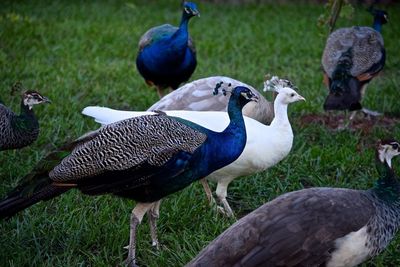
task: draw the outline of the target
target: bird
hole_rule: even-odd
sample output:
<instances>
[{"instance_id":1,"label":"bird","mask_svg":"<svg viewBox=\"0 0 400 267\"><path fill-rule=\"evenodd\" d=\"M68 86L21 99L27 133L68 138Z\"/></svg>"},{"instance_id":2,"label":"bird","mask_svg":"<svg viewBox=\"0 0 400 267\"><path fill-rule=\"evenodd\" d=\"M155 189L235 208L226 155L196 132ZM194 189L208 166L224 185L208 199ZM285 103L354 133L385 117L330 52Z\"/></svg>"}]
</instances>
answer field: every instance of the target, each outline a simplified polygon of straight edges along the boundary
<instances>
[{"instance_id":1,"label":"bird","mask_svg":"<svg viewBox=\"0 0 400 267\"><path fill-rule=\"evenodd\" d=\"M322 66L324 77L324 83L329 89L329 93L326 98L323 106L325 110L341 110L356 111L362 109L361 101L365 93L368 83L384 68L386 55L385 51L383 38L381 34L382 25L388 22L388 15L386 11L374 9L369 9L374 18L373 27L363 27L357 26L345 28L341 28L331 33L327 40L322 57ZM363 109L365 113L373 115L378 113ZM354 112L350 118L354 117Z\"/></svg>"},{"instance_id":2,"label":"bird","mask_svg":"<svg viewBox=\"0 0 400 267\"><path fill-rule=\"evenodd\" d=\"M165 111L168 110L182 110L205 111L226 111L228 99L222 95L214 96L212 93L216 84L222 81L226 84L231 84L232 87L240 86L244 86L250 89L258 97L258 101L248 103L243 109L243 115L250 117L264 124L270 124L274 116L273 109L273 102L268 101L264 96L251 86L229 77L223 76L213 76L199 79L186 84L166 95L147 109L148 111L159 110Z\"/></svg>"},{"instance_id":3,"label":"bird","mask_svg":"<svg viewBox=\"0 0 400 267\"><path fill-rule=\"evenodd\" d=\"M344 266L348 267L355 266L377 255L384 250L394 236L400 225L400 185L399 178L394 172L391 162L392 158L400 154L400 143L392 138L378 142L376 149L376 166L379 177L374 187L368 190L359 190L339 188L310 188L286 193L263 205L239 220L221 234L202 250L186 267L215 266L283 266L290 267L323 266L332 267Z\"/></svg>"},{"instance_id":4,"label":"bird","mask_svg":"<svg viewBox=\"0 0 400 267\"><path fill-rule=\"evenodd\" d=\"M195 16L201 16L195 3L189 2L182 2L183 9L181 21L179 27L175 27L169 24L165 24L151 28L141 36L139 43L139 49L136 60L136 65L137 69L148 85L155 85L160 99L165 93L167 88L176 89L183 82L187 81L193 73L197 64L195 45L188 32L188 23L191 18Z\"/></svg>"},{"instance_id":5,"label":"bird","mask_svg":"<svg viewBox=\"0 0 400 267\"><path fill-rule=\"evenodd\" d=\"M48 98L42 95L38 92L34 90L27 90L21 95L20 114L16 114L0 100L0 151L15 149L19 149L31 145L37 138L39 134L39 122L33 110L34 105L51 102ZM13 85L17 86L21 83Z\"/></svg>"},{"instance_id":6,"label":"bird","mask_svg":"<svg viewBox=\"0 0 400 267\"><path fill-rule=\"evenodd\" d=\"M154 206L162 198L186 187L194 181L199 179L235 160L243 151L246 141L246 133L241 108L250 101L257 101L257 97L247 87L237 87L230 91L230 97L228 110L230 121L229 125L221 132L216 132L179 118L170 117L160 113L158 116L142 116L113 123L86 134L71 143L66 144L46 157L37 166L33 171L22 179L20 185L10 192L7 197L0 201L0 219L7 218L24 209L42 200L49 200L71 189L75 188L88 195L112 194L121 197L135 200L137 203L131 214L129 251L127 262L129 266L135 266L135 245L136 229L145 214L149 211L151 234L153 243L157 243L156 236L156 222L158 215L153 212Z\"/></svg>"},{"instance_id":7,"label":"bird","mask_svg":"<svg viewBox=\"0 0 400 267\"><path fill-rule=\"evenodd\" d=\"M245 123L247 135L247 140L246 145L242 153L238 159L232 163L214 172L206 177L207 180L217 182L216 195L223 208L218 209L230 217L235 217L232 209L226 199L228 186L236 178L252 174L263 171L275 165L285 158L289 153L292 147L293 141L293 132L288 118L287 111L288 104L306 99L294 91L295 86L290 81L274 76L265 83L265 90L275 90L278 94L274 102L274 110L275 116L270 125L265 125L251 118L245 117ZM193 122L215 131L221 131L229 122L226 112L198 111L163 111L168 115L185 119ZM122 111L101 107L87 107L81 112L85 115L93 117L96 121L104 125L127 118L153 114L158 114L153 112L140 112ZM202 180L204 189L209 200L212 201L212 194L206 182Z\"/></svg>"}]
</instances>

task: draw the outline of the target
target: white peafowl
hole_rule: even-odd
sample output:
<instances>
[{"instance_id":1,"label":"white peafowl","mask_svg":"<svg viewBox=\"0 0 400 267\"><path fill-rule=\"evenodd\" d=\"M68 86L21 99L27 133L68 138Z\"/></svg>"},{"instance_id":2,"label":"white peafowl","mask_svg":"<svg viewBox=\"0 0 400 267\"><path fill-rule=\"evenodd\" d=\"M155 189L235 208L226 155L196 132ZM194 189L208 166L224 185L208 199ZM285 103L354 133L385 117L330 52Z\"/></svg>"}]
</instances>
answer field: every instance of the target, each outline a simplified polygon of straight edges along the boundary
<instances>
[{"instance_id":1,"label":"white peafowl","mask_svg":"<svg viewBox=\"0 0 400 267\"><path fill-rule=\"evenodd\" d=\"M243 152L239 158L231 164L214 172L206 177L209 180L217 182L216 194L219 200L222 204L225 212L228 216L233 216L233 212L226 198L228 185L236 178L252 174L263 171L275 165L287 156L292 148L293 138L293 132L288 117L287 110L288 104L305 99L294 90L293 84L286 80L275 77L265 83L265 90L275 90L278 94L274 103L274 109L275 117L269 126L261 123L251 118L245 117L245 123L247 134L247 141ZM215 131L220 131L224 129L229 122L228 116L226 112L205 111L165 111L166 115L182 118L193 122ZM109 124L124 119L158 113L150 112L139 112L114 110L106 107L94 107L87 107L81 112L85 115L93 117L96 121L102 124ZM212 194L205 181L204 185L208 198L212 200Z\"/></svg>"}]
</instances>

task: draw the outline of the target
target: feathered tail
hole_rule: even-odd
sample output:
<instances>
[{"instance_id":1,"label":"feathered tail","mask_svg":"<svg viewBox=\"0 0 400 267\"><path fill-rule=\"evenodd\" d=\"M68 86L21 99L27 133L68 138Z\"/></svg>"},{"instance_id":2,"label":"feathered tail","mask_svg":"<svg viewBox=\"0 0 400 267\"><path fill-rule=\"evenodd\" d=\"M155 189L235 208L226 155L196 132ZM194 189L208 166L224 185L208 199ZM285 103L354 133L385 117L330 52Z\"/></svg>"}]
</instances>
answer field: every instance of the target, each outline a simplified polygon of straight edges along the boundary
<instances>
[{"instance_id":1,"label":"feathered tail","mask_svg":"<svg viewBox=\"0 0 400 267\"><path fill-rule=\"evenodd\" d=\"M21 180L20 185L10 192L6 198L0 201L0 219L8 218L20 211L40 201L51 199L69 190L72 187L55 185L48 175L51 170L66 156L71 152L74 147L82 141L86 140L84 135L84 137L73 142L67 143L55 151L52 152L39 162L33 170L32 172L27 175Z\"/></svg>"},{"instance_id":2,"label":"feathered tail","mask_svg":"<svg viewBox=\"0 0 400 267\"><path fill-rule=\"evenodd\" d=\"M85 107L82 111L82 114L91 117L95 119L95 121L103 125L105 125L129 118L145 115L150 115L155 113L153 112L141 112L127 111L117 110L105 107L93 106L87 106L89 107Z\"/></svg>"}]
</instances>

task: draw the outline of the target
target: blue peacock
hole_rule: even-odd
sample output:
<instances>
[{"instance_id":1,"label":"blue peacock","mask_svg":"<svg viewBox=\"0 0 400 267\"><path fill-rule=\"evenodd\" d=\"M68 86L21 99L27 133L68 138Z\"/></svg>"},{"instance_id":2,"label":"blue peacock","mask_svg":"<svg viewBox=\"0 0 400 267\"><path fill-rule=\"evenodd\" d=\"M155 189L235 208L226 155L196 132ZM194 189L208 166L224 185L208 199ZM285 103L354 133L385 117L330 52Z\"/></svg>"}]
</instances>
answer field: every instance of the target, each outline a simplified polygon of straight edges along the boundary
<instances>
[{"instance_id":1,"label":"blue peacock","mask_svg":"<svg viewBox=\"0 0 400 267\"><path fill-rule=\"evenodd\" d=\"M165 94L168 88L177 89L181 83L186 81L190 78L196 67L197 63L195 46L193 41L190 37L188 31L188 24L190 19L195 16L201 16L195 3L189 2L184 2L181 21L179 27L175 27L169 24L165 24L151 28L142 36L139 42L139 51L136 60L136 65L139 72L143 77L147 84L156 86L160 98Z\"/></svg>"}]
</instances>

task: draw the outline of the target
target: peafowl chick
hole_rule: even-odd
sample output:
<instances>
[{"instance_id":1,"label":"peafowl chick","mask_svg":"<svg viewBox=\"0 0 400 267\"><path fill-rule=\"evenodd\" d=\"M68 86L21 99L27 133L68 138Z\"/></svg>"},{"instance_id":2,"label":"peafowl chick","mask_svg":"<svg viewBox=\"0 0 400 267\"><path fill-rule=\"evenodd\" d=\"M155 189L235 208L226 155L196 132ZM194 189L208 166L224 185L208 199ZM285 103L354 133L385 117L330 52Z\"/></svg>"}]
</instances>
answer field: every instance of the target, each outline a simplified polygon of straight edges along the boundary
<instances>
[{"instance_id":1,"label":"peafowl chick","mask_svg":"<svg viewBox=\"0 0 400 267\"><path fill-rule=\"evenodd\" d=\"M348 267L355 266L381 253L393 238L400 226L400 182L393 170L391 163L393 157L400 154L400 143L392 139L379 142L376 152L376 166L379 176L375 187L369 190L358 190L334 188L310 188L284 194L265 204L236 222L201 251L196 258L189 263L186 267L241 266L268 266L272 267L279 266L293 267L320 266L333 267L344 266Z\"/></svg>"},{"instance_id":2,"label":"peafowl chick","mask_svg":"<svg viewBox=\"0 0 400 267\"><path fill-rule=\"evenodd\" d=\"M17 187L4 199L0 203L0 218L9 217L22 210L42 200L49 200L73 188L79 189L82 193L90 195L110 194L138 201L131 214L129 252L127 262L129 266L135 266L135 245L136 229L145 214L149 211L151 233L153 243L158 243L156 235L156 221L158 213L153 212L159 200L188 186L193 182L226 165L237 159L242 152L246 143L246 134L242 110L243 106L249 102L257 100L256 96L246 87L236 87L231 93L228 110L230 121L229 125L221 132L215 132L183 119L171 117L165 115L136 117L110 124L83 136L71 144L66 145L48 156L29 174L23 179L21 185Z\"/></svg>"},{"instance_id":3,"label":"peafowl chick","mask_svg":"<svg viewBox=\"0 0 400 267\"><path fill-rule=\"evenodd\" d=\"M39 123L33 110L33 106L42 103L50 103L50 100L36 91L26 91L22 94L21 101L20 115L16 115L11 109L6 106L0 100L0 150L5 150L22 148L31 144L36 140L39 134Z\"/></svg>"},{"instance_id":4,"label":"peafowl chick","mask_svg":"<svg viewBox=\"0 0 400 267\"><path fill-rule=\"evenodd\" d=\"M222 95L214 96L212 93L216 84L222 81L225 84L231 84L232 88L239 86L245 86L258 96L258 101L248 103L243 109L243 115L254 119L264 124L270 124L274 116L274 111L273 102L269 101L253 87L232 78L223 76L212 76L193 81L182 86L176 90L166 95L161 99L150 107L147 111L162 110L182 110L205 111L226 111L228 99Z\"/></svg>"},{"instance_id":5,"label":"peafowl chick","mask_svg":"<svg viewBox=\"0 0 400 267\"><path fill-rule=\"evenodd\" d=\"M167 88L176 89L181 83L186 81L190 78L196 67L197 63L195 46L193 41L190 37L188 31L188 23L191 18L195 16L201 16L195 3L189 2L183 2L183 11L181 21L179 27L175 27L169 24L166 24L149 29L141 38L139 42L139 51L136 60L136 65L139 72L145 80L147 84L156 86L160 98L164 95Z\"/></svg>"},{"instance_id":6,"label":"peafowl chick","mask_svg":"<svg viewBox=\"0 0 400 267\"><path fill-rule=\"evenodd\" d=\"M388 16L385 11L377 10L370 10L374 17L373 28L369 27L358 27L342 28L335 31L331 34L327 40L322 59L322 65L324 73L324 82L329 89L329 94L326 99L324 105L324 110L345 110L354 111L362 109L361 100L364 95L367 85L383 68L385 64L385 53L384 42L381 33L381 28L388 20ZM373 113L365 109L363 110L367 113L373 114Z\"/></svg>"},{"instance_id":7,"label":"peafowl chick","mask_svg":"<svg viewBox=\"0 0 400 267\"><path fill-rule=\"evenodd\" d=\"M245 148L239 158L232 163L214 172L205 178L217 183L216 194L219 201L223 206L220 210L228 216L234 216L233 212L226 198L229 184L235 179L241 177L264 171L277 164L287 156L292 148L293 140L293 133L287 112L289 104L306 99L293 90L297 88L289 81L275 76L265 83L265 90L270 90L274 91L278 94L274 102L274 109L275 117L270 125L266 125L245 116L245 124L247 136L247 140ZM180 110L176 111L164 111L168 115L182 118L198 124L215 131L222 131L229 123L229 119L226 112L211 112L185 111ZM154 114L149 112L120 111L102 107L87 107L81 112L85 115L92 116L98 123L107 124L132 117ZM209 201L213 201L212 193L206 181L203 178L201 181Z\"/></svg>"}]
</instances>

